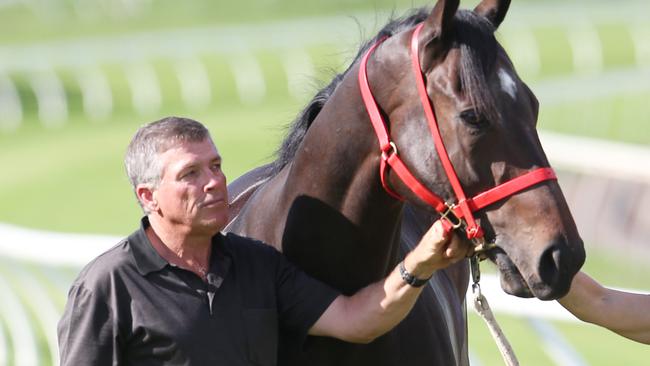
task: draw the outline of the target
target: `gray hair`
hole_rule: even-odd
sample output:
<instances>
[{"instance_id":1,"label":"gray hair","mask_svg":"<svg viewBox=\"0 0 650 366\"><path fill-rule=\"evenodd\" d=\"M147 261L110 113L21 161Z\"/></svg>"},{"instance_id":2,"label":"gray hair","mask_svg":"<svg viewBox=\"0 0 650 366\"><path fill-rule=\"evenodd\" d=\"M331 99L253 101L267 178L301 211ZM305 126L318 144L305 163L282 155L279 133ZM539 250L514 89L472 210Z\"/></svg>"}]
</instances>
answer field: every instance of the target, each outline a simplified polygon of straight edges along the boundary
<instances>
[{"instance_id":1,"label":"gray hair","mask_svg":"<svg viewBox=\"0 0 650 366\"><path fill-rule=\"evenodd\" d=\"M162 167L158 158L160 154L182 143L189 142L201 142L210 138L209 130L202 124L192 119L177 117L167 117L140 127L127 147L125 159L125 166L128 177L135 192L138 185L143 184L149 185L153 188L157 188L162 177ZM138 202L143 208L145 214L149 214L138 198Z\"/></svg>"}]
</instances>

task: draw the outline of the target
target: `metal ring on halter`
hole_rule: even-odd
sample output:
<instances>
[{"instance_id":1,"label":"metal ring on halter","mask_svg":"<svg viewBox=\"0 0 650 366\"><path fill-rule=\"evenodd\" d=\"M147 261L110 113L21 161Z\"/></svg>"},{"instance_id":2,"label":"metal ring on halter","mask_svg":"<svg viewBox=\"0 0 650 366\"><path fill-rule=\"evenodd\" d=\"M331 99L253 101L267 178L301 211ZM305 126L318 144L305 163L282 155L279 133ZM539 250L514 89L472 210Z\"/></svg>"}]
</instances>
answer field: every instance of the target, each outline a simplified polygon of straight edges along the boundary
<instances>
[{"instance_id":1,"label":"metal ring on halter","mask_svg":"<svg viewBox=\"0 0 650 366\"><path fill-rule=\"evenodd\" d=\"M496 243L490 243L486 241L484 237L479 237L477 238L472 238L471 241L474 245L473 254L472 256L476 256L480 261L487 259L487 255L484 253L489 250L497 247ZM460 226L461 230L466 230L465 222L461 221L462 225Z\"/></svg>"},{"instance_id":2,"label":"metal ring on halter","mask_svg":"<svg viewBox=\"0 0 650 366\"><path fill-rule=\"evenodd\" d=\"M453 204L447 203L444 204L447 206L447 210L443 213L441 214L440 219L446 219L452 226L454 230L459 228L463 226L463 222L461 218L459 218L454 214L453 210L457 207ZM455 222L451 219L450 218L450 214L451 214L451 216L455 217L457 221Z\"/></svg>"},{"instance_id":3,"label":"metal ring on halter","mask_svg":"<svg viewBox=\"0 0 650 366\"><path fill-rule=\"evenodd\" d=\"M390 150L383 150L382 153L382 159L384 160L388 160L389 157L393 155L397 155L398 153L397 147L393 141L390 141L389 144Z\"/></svg>"}]
</instances>

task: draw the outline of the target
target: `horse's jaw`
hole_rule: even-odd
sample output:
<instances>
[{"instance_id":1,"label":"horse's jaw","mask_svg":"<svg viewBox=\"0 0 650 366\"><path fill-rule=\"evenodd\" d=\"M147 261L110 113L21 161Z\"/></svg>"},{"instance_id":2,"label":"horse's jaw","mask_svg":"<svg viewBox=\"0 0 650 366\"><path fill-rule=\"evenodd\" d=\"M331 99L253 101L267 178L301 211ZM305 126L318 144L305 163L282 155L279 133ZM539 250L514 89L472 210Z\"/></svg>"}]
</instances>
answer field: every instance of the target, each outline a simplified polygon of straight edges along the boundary
<instances>
[{"instance_id":1,"label":"horse's jaw","mask_svg":"<svg viewBox=\"0 0 650 366\"><path fill-rule=\"evenodd\" d=\"M500 284L504 292L518 297L529 298L534 296L530 288L518 269L510 259L505 252L495 248L489 256L489 257L499 270Z\"/></svg>"}]
</instances>

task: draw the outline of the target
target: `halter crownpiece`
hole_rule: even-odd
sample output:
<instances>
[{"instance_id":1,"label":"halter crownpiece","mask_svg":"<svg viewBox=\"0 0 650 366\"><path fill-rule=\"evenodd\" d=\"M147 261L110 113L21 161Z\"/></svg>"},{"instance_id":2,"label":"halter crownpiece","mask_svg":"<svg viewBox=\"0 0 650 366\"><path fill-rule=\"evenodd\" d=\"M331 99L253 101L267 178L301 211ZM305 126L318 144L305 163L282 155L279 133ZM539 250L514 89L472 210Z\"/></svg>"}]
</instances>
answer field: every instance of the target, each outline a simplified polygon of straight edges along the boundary
<instances>
[{"instance_id":1,"label":"halter crownpiece","mask_svg":"<svg viewBox=\"0 0 650 366\"><path fill-rule=\"evenodd\" d=\"M403 200L401 196L389 187L387 179L387 165L391 167L407 187L418 197L437 211L443 219L448 220L455 228L464 227L468 239L473 240L477 245L477 251L489 249L486 245L482 228L477 224L473 213L487 206L507 198L532 186L545 181L558 179L551 167L538 168L503 183L473 197L467 198L461 185L443 142L433 106L426 91L426 87L419 59L419 49L418 36L424 24L420 23L414 30L411 41L411 59L419 96L434 142L435 147L449 181L456 196L456 203L448 203L423 185L410 171L399 156L396 145L391 139L385 122L370 88L367 72L367 64L370 56L376 48L385 38L381 39L370 48L361 60L358 78L362 98L379 142L381 154L380 171L380 176L382 184L387 193L396 199Z\"/></svg>"}]
</instances>

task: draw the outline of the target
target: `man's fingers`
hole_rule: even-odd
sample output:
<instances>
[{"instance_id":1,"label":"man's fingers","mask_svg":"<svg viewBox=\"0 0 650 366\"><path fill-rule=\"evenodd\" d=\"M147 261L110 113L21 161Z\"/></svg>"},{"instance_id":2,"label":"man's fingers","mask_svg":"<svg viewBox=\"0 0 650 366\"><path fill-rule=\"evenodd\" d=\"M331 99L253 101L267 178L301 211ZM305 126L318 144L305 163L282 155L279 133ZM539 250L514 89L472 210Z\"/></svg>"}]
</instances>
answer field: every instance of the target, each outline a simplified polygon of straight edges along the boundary
<instances>
[{"instance_id":1,"label":"man's fingers","mask_svg":"<svg viewBox=\"0 0 650 366\"><path fill-rule=\"evenodd\" d=\"M435 240L436 244L443 244L450 238L451 227L446 226L444 223L445 220L436 220L431 227L426 235L431 239Z\"/></svg>"},{"instance_id":2,"label":"man's fingers","mask_svg":"<svg viewBox=\"0 0 650 366\"><path fill-rule=\"evenodd\" d=\"M449 246L445 251L445 257L449 259L453 259L456 255L457 257L457 252L458 252L456 248Z\"/></svg>"},{"instance_id":3,"label":"man's fingers","mask_svg":"<svg viewBox=\"0 0 650 366\"><path fill-rule=\"evenodd\" d=\"M453 226L447 219L440 219L433 223L428 232L425 234L427 245L433 256L432 259L449 264L457 262L471 255L474 251L471 245L465 240L453 235Z\"/></svg>"},{"instance_id":4,"label":"man's fingers","mask_svg":"<svg viewBox=\"0 0 650 366\"><path fill-rule=\"evenodd\" d=\"M445 236L443 237L446 237L451 233L453 229L453 225L449 222L449 220L443 218L438 220L440 223L444 231Z\"/></svg>"},{"instance_id":5,"label":"man's fingers","mask_svg":"<svg viewBox=\"0 0 650 366\"><path fill-rule=\"evenodd\" d=\"M441 240L445 241L446 240L450 237L450 235L452 228L448 222L447 220L441 219L442 220L437 220L434 224L435 227L436 225L436 231L439 233Z\"/></svg>"},{"instance_id":6,"label":"man's fingers","mask_svg":"<svg viewBox=\"0 0 650 366\"><path fill-rule=\"evenodd\" d=\"M472 256L474 253L474 248L470 243L465 240L458 238L452 238L444 250L444 257L454 262Z\"/></svg>"},{"instance_id":7,"label":"man's fingers","mask_svg":"<svg viewBox=\"0 0 650 366\"><path fill-rule=\"evenodd\" d=\"M461 258L459 257L464 257L464 253L466 252L465 247L463 240L461 240L457 238L453 238L449 243L445 251L445 256L450 259Z\"/></svg>"}]
</instances>

